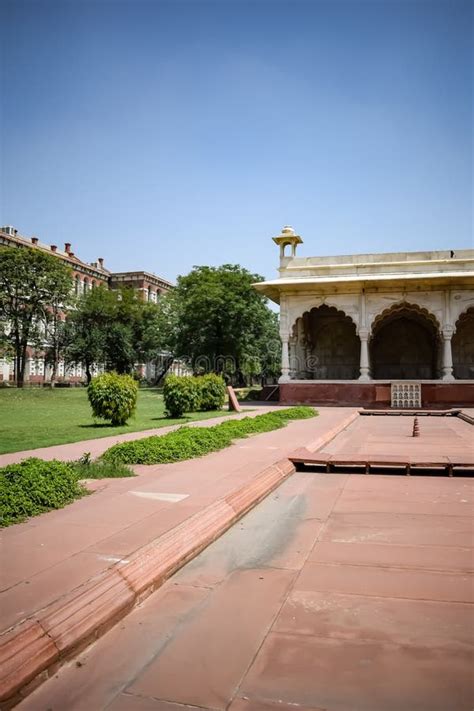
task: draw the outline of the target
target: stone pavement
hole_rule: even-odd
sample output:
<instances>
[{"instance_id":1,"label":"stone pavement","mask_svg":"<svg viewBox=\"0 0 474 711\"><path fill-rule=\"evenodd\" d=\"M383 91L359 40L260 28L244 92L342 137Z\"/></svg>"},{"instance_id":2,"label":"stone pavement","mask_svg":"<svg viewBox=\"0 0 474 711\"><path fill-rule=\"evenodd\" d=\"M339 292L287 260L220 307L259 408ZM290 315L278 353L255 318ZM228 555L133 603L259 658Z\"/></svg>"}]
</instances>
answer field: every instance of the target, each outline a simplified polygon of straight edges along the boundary
<instances>
[{"instance_id":1,"label":"stone pavement","mask_svg":"<svg viewBox=\"0 0 474 711\"><path fill-rule=\"evenodd\" d=\"M473 708L472 680L473 640L472 533L473 480L426 477L297 473L177 574L105 636L63 668L17 707L22 711L181 711L188 709L247 711L469 711ZM304 425L291 425L295 439L302 439Z\"/></svg>"},{"instance_id":2,"label":"stone pavement","mask_svg":"<svg viewBox=\"0 0 474 711\"><path fill-rule=\"evenodd\" d=\"M287 456L294 448L330 432L356 412L349 408L326 408L317 418L293 422L283 429L239 441L227 449L202 458L173 464L134 467L139 476L133 478L100 480L93 485L100 487L93 495L79 500L61 510L50 512L0 531L0 589L1 631L9 628L95 576L117 564L142 547L188 519L208 505L250 481L263 469ZM67 446L74 449L75 445L61 445L62 453ZM104 447L104 440L99 440L100 446ZM216 420L205 422L212 425Z\"/></svg>"},{"instance_id":3,"label":"stone pavement","mask_svg":"<svg viewBox=\"0 0 474 711\"><path fill-rule=\"evenodd\" d=\"M434 462L437 458L449 457L457 461L474 462L474 430L472 425L454 416L418 416L420 437L412 437L414 417L404 415L388 416L375 415L358 417L343 433L322 448L321 453L334 454L340 456L362 455L367 457L408 456Z\"/></svg>"}]
</instances>

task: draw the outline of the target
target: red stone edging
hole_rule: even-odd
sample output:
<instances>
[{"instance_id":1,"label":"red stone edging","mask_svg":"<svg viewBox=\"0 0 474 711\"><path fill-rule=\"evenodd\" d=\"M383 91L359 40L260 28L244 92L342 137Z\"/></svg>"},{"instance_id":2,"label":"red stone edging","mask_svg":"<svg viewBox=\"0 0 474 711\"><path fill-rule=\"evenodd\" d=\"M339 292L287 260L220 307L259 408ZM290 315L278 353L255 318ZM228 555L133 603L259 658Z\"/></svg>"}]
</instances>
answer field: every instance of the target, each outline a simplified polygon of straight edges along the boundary
<instances>
[{"instance_id":1,"label":"red stone edging","mask_svg":"<svg viewBox=\"0 0 474 711\"><path fill-rule=\"evenodd\" d=\"M124 563L119 563L80 586L75 590L24 620L0 636L0 699L3 709L10 708L41 682L66 659L100 636L137 604L163 584L165 580L217 538L294 472L294 466L288 459L284 459L265 469L247 483L209 505L166 533L137 551Z\"/></svg>"}]
</instances>

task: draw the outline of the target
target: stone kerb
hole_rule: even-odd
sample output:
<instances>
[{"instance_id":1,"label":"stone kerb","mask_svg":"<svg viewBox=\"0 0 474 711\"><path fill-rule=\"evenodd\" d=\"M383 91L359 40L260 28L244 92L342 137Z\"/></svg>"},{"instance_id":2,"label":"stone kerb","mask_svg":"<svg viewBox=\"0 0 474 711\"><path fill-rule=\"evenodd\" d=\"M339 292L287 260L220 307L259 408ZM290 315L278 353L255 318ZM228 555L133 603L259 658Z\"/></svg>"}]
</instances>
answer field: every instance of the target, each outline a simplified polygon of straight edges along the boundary
<instances>
[{"instance_id":1,"label":"stone kerb","mask_svg":"<svg viewBox=\"0 0 474 711\"><path fill-rule=\"evenodd\" d=\"M124 564L119 563L37 613L31 618L20 622L0 637L0 699L3 709L9 709L24 696L23 689L28 693L39 684L65 660L102 634L158 587L177 570L218 537L294 472L294 465L285 459L266 468L245 485L239 487L230 494L212 503L156 540L140 549Z\"/></svg>"}]
</instances>

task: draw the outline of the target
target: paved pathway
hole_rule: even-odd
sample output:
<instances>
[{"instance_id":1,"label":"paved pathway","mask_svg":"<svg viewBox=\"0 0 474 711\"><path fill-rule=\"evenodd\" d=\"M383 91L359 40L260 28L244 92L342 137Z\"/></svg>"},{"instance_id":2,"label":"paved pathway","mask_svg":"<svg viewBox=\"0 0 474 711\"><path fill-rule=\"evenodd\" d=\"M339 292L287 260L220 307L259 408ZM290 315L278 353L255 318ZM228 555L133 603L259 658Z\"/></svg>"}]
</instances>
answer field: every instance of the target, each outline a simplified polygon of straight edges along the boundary
<instances>
[{"instance_id":1,"label":"paved pathway","mask_svg":"<svg viewBox=\"0 0 474 711\"><path fill-rule=\"evenodd\" d=\"M473 479L297 473L99 641L59 672L17 707L22 711L178 711L186 709L245 711L472 711L472 678L472 527ZM306 424L292 425L292 439L303 439ZM271 447L283 434L264 440Z\"/></svg>"},{"instance_id":2,"label":"paved pathway","mask_svg":"<svg viewBox=\"0 0 474 711\"><path fill-rule=\"evenodd\" d=\"M0 589L1 629L6 629L70 591L93 576L115 564L146 544L187 519L212 502L247 482L264 468L288 455L293 449L321 436L356 412L349 408L325 408L318 417L291 423L284 429L239 441L227 449L202 458L179 463L153 466L136 466L138 478L110 479L95 483L100 489L90 496L77 501L61 510L51 512L3 530L0 536ZM62 445L62 449L76 445Z\"/></svg>"}]
</instances>

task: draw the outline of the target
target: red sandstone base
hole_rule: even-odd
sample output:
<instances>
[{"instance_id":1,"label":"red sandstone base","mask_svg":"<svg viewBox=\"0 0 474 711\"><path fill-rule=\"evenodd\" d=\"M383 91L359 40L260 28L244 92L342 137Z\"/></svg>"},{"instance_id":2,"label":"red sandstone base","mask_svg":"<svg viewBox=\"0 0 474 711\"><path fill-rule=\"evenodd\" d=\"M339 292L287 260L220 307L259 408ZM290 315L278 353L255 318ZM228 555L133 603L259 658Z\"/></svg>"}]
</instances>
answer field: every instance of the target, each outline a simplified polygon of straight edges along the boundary
<instances>
[{"instance_id":1,"label":"red sandstone base","mask_svg":"<svg viewBox=\"0 0 474 711\"><path fill-rule=\"evenodd\" d=\"M357 406L374 408L381 407L390 407L391 401L391 386L390 382L375 381L371 382L341 382L309 381L307 382L292 382L280 384L279 389L280 402L287 404L310 403L323 405L348 406ZM474 403L474 380L468 383L464 382L432 382L422 383L421 389L422 395L422 407L429 408L472 407Z\"/></svg>"}]
</instances>

